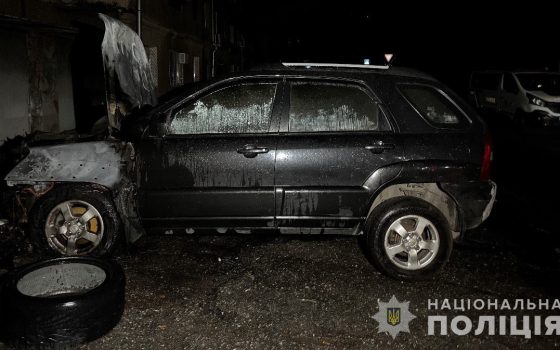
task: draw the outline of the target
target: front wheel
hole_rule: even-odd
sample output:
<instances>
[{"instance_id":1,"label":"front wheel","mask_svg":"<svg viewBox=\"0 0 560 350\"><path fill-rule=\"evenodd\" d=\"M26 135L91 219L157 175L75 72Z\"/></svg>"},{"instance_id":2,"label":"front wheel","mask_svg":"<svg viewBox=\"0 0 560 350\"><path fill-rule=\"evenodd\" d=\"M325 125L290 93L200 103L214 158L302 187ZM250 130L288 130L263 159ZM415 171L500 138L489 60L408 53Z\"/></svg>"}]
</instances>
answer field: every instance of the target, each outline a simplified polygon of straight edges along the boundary
<instances>
[{"instance_id":1,"label":"front wheel","mask_svg":"<svg viewBox=\"0 0 560 350\"><path fill-rule=\"evenodd\" d=\"M412 280L425 279L430 277L444 266L449 258L452 248L452 237L447 221L438 209L426 202L412 198L397 198L382 204L372 212L368 221L366 236L366 253L375 266L382 272L391 277L403 280Z\"/></svg>"},{"instance_id":2,"label":"front wheel","mask_svg":"<svg viewBox=\"0 0 560 350\"><path fill-rule=\"evenodd\" d=\"M112 252L116 245L120 234L120 220L108 193L100 189L86 185L63 185L48 192L36 202L30 214L30 237L35 247L49 255L60 256L93 255L99 256Z\"/></svg>"}]
</instances>

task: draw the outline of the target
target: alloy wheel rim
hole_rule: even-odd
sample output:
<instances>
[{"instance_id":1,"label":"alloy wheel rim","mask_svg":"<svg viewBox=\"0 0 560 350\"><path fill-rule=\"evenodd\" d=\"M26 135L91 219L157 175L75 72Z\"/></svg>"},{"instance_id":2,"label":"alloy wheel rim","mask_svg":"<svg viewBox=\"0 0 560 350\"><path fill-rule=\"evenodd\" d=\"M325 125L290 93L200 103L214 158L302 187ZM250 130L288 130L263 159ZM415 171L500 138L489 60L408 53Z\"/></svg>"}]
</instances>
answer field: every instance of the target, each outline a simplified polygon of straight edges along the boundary
<instances>
[{"instance_id":1,"label":"alloy wheel rim","mask_svg":"<svg viewBox=\"0 0 560 350\"><path fill-rule=\"evenodd\" d=\"M50 247L63 255L85 255L93 251L102 242L104 231L104 225L100 212L92 205L84 201L76 200L69 200L61 203L54 207L48 214L45 226L45 234Z\"/></svg>"},{"instance_id":2,"label":"alloy wheel rim","mask_svg":"<svg viewBox=\"0 0 560 350\"><path fill-rule=\"evenodd\" d=\"M384 244L384 250L392 263L400 268L408 270L418 270L424 268L430 264L436 257L440 247L440 240L439 233L433 223L426 218L418 215L408 215L396 219L385 233Z\"/></svg>"}]
</instances>

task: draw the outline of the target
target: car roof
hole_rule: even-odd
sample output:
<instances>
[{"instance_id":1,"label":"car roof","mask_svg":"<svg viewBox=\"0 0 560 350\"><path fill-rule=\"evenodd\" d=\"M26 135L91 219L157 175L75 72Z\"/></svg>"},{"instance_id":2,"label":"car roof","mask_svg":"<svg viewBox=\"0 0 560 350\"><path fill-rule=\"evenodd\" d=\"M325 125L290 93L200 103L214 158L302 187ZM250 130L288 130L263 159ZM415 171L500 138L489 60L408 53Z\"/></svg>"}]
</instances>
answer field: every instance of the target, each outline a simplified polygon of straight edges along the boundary
<instances>
[{"instance_id":1,"label":"car roof","mask_svg":"<svg viewBox=\"0 0 560 350\"><path fill-rule=\"evenodd\" d=\"M549 71L545 71L525 70L479 70L471 72L474 74L498 74L507 73L520 74L518 73L525 74L560 74L559 72Z\"/></svg>"},{"instance_id":2,"label":"car roof","mask_svg":"<svg viewBox=\"0 0 560 350\"><path fill-rule=\"evenodd\" d=\"M321 75L343 77L348 76L355 77L358 75L376 75L395 76L426 79L427 80L437 80L430 75L420 71L410 68L390 66L373 66L355 65L335 64L324 66L316 66L312 63L295 66L288 66L281 64L270 64L257 66L242 74L243 76L260 75L279 75L283 76L288 75L308 75L319 76Z\"/></svg>"}]
</instances>

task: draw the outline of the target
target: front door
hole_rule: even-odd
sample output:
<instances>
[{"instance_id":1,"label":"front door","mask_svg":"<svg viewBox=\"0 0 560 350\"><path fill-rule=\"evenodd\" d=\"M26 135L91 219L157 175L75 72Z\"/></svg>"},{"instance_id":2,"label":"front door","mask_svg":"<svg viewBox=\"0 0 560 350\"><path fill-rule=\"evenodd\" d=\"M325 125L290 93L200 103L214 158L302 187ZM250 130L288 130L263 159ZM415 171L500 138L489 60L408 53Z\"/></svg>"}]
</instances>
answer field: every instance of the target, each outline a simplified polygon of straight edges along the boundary
<instances>
[{"instance_id":1,"label":"front door","mask_svg":"<svg viewBox=\"0 0 560 350\"><path fill-rule=\"evenodd\" d=\"M402 148L391 128L379 104L368 90L360 85L318 80L295 80L290 83L289 94L289 109L283 119L277 150L276 165L276 178L277 196L277 218L279 227L318 227L326 229L355 227L363 218L371 195L363 185L374 171L386 165L397 162L402 155Z\"/></svg>"},{"instance_id":2,"label":"front door","mask_svg":"<svg viewBox=\"0 0 560 350\"><path fill-rule=\"evenodd\" d=\"M503 78L502 92L501 99L500 111L508 115L513 116L516 112L519 105L518 100L519 102L519 88L515 79L511 73L504 73Z\"/></svg>"},{"instance_id":3,"label":"front door","mask_svg":"<svg viewBox=\"0 0 560 350\"><path fill-rule=\"evenodd\" d=\"M171 111L167 135L141 148L141 163L139 167L140 184L140 212L144 222L149 226L178 227L262 227L274 225L274 166L277 138L276 133L278 124L274 122L274 101L278 83L273 81L253 81L218 86L202 96L187 102Z\"/></svg>"}]
</instances>

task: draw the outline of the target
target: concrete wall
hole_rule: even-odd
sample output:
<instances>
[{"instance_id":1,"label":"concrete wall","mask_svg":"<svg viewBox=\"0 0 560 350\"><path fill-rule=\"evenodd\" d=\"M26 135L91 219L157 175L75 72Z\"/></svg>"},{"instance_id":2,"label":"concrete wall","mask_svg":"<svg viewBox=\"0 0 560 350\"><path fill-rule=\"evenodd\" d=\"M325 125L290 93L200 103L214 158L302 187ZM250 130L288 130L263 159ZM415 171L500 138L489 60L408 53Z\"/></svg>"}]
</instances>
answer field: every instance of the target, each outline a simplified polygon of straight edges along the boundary
<instances>
[{"instance_id":1,"label":"concrete wall","mask_svg":"<svg viewBox=\"0 0 560 350\"><path fill-rule=\"evenodd\" d=\"M71 39L48 33L32 33L21 30L11 30L0 27L0 45L5 48L0 56L0 143L7 138L35 131L50 132L56 132L73 129L75 125L71 72L69 61L69 54Z\"/></svg>"},{"instance_id":2,"label":"concrete wall","mask_svg":"<svg viewBox=\"0 0 560 350\"><path fill-rule=\"evenodd\" d=\"M29 89L29 79L26 42L26 34L0 29L0 43L4 48L0 57L0 143L9 137L13 137L30 131L30 124L28 107Z\"/></svg>"}]
</instances>

